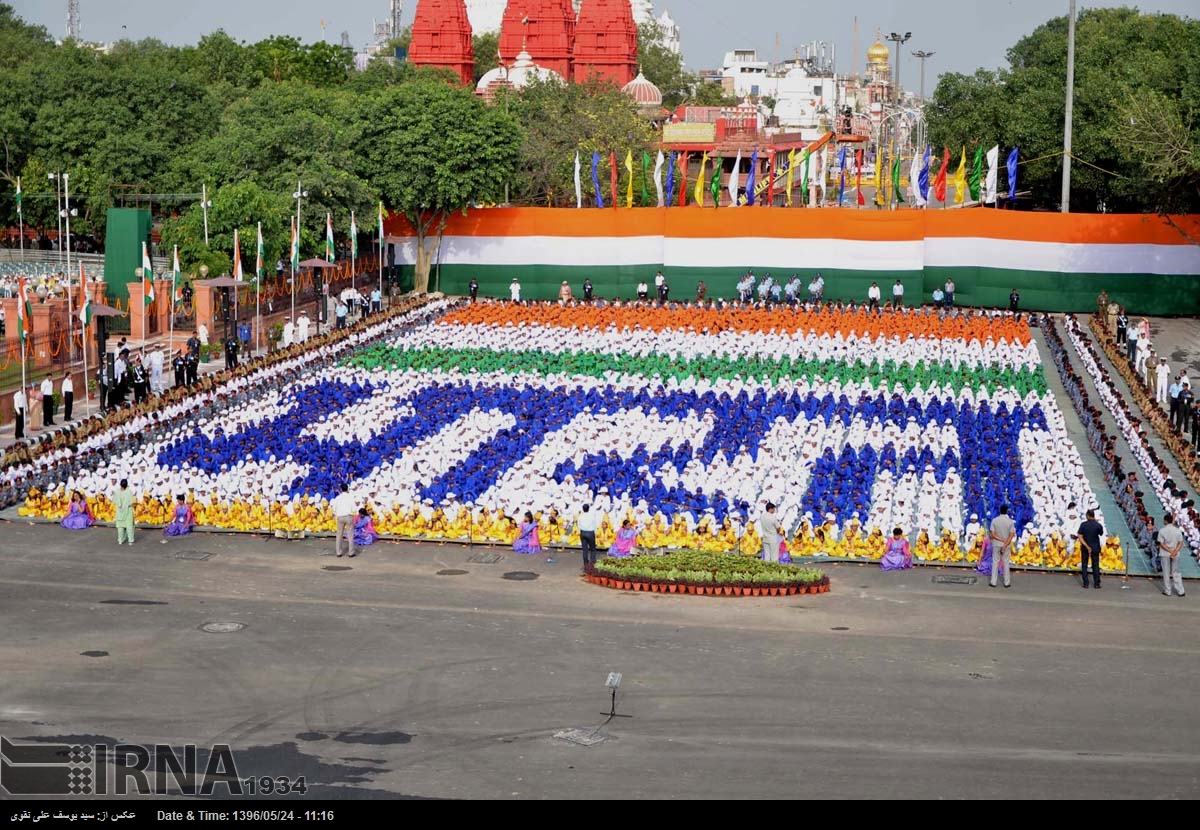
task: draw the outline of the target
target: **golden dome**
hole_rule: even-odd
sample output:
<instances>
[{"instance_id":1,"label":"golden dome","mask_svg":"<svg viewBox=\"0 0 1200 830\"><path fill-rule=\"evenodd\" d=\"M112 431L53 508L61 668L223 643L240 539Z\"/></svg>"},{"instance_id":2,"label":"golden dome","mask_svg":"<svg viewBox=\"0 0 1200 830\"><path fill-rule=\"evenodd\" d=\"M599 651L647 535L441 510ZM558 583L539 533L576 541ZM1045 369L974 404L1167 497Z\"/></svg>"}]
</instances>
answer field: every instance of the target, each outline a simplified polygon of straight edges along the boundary
<instances>
[{"instance_id":1,"label":"golden dome","mask_svg":"<svg viewBox=\"0 0 1200 830\"><path fill-rule=\"evenodd\" d=\"M877 32L877 41L867 50L868 65L888 65L890 58L890 52L888 48L879 37Z\"/></svg>"}]
</instances>

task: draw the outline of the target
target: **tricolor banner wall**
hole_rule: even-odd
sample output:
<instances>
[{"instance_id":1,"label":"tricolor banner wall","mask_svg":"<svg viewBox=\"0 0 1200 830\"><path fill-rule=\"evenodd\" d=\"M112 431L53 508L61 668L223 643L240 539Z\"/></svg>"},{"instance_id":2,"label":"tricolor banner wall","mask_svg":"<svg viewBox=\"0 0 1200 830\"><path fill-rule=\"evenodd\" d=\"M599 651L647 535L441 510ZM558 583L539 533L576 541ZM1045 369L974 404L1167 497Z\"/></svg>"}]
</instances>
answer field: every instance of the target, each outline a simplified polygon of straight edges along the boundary
<instances>
[{"instance_id":1,"label":"tricolor banner wall","mask_svg":"<svg viewBox=\"0 0 1200 830\"><path fill-rule=\"evenodd\" d=\"M1056 214L990 210L906 211L703 209L633 209L614 211L534 208L477 209L452 216L440 247L433 255L430 288L463 295L471 278L479 279L481 296L508 297L512 277L520 279L522 299L556 298L565 279L578 297L583 279L591 278L597 296L633 298L638 281L652 283L655 272L662 268L674 298L694 297L697 280L705 280L711 296L736 297L735 283L749 269L785 280L797 273L805 285L818 270L826 278L825 298L865 301L870 282L878 282L887 298L896 279L905 283L907 303L928 302L934 289L953 277L959 305L1007 306L1010 291L1019 290L1022 308L1058 311L1090 311L1101 289L1136 314L1200 314L1200 216ZM395 244L396 263L411 270L416 258L411 228L400 216L387 222L388 241Z\"/></svg>"}]
</instances>

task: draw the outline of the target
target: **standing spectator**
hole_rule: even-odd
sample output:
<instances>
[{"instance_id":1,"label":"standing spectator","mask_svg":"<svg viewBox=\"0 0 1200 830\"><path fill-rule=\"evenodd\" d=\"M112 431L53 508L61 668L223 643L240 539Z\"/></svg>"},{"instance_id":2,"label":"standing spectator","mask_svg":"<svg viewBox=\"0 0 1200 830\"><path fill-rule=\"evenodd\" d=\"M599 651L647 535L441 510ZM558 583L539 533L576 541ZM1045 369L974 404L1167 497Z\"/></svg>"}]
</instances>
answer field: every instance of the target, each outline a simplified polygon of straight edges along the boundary
<instances>
[{"instance_id":1,"label":"standing spectator","mask_svg":"<svg viewBox=\"0 0 1200 830\"><path fill-rule=\"evenodd\" d=\"M992 542L992 563L989 587L996 587L998 570L1002 570L1004 575L1004 587L1011 588L1011 571L1010 560L1013 543L1016 537L1016 530L1014 522L1008 515L1007 505L1001 505L990 526L989 535Z\"/></svg>"},{"instance_id":2,"label":"standing spectator","mask_svg":"<svg viewBox=\"0 0 1200 830\"><path fill-rule=\"evenodd\" d=\"M898 309L903 306L904 290L904 286L901 280L897 279L894 284L892 290L892 294L893 298L892 303L894 309Z\"/></svg>"},{"instance_id":3,"label":"standing spectator","mask_svg":"<svg viewBox=\"0 0 1200 830\"><path fill-rule=\"evenodd\" d=\"M1014 287L1009 296L1009 310L1015 313L1019 310L1020 295Z\"/></svg>"},{"instance_id":4,"label":"standing spectator","mask_svg":"<svg viewBox=\"0 0 1200 830\"><path fill-rule=\"evenodd\" d=\"M636 291L638 300L644 300L648 299L648 292L649 294L648 284L643 280L638 283Z\"/></svg>"},{"instance_id":5,"label":"standing spectator","mask_svg":"<svg viewBox=\"0 0 1200 830\"><path fill-rule=\"evenodd\" d=\"M47 427L56 425L53 419L54 409L54 385L52 379L47 375L43 380L41 384L40 391L42 397L43 419L43 425Z\"/></svg>"},{"instance_id":6,"label":"standing spectator","mask_svg":"<svg viewBox=\"0 0 1200 830\"><path fill-rule=\"evenodd\" d=\"M759 532L762 543L762 559L767 562L778 562L782 529L776 514L776 505L768 501L765 508L765 512L759 519Z\"/></svg>"},{"instance_id":7,"label":"standing spectator","mask_svg":"<svg viewBox=\"0 0 1200 830\"><path fill-rule=\"evenodd\" d=\"M587 302L592 302L594 295L594 288L593 284L589 278L585 278L583 285L583 299Z\"/></svg>"},{"instance_id":8,"label":"standing spectator","mask_svg":"<svg viewBox=\"0 0 1200 830\"><path fill-rule=\"evenodd\" d=\"M370 309L371 313L379 313L382 309L382 293L379 287L375 286L370 293ZM476 296L478 291L478 285L476 282L474 290ZM472 300L475 300L473 295Z\"/></svg>"},{"instance_id":9,"label":"standing spectator","mask_svg":"<svg viewBox=\"0 0 1200 830\"><path fill-rule=\"evenodd\" d=\"M174 374L175 386L182 386L186 383L185 366L185 361L181 351L177 351L172 361L172 367Z\"/></svg>"},{"instance_id":10,"label":"standing spectator","mask_svg":"<svg viewBox=\"0 0 1200 830\"><path fill-rule=\"evenodd\" d=\"M13 403L15 423L15 440L23 440L25 436L25 422L28 410L28 404L26 394L23 388L18 388L13 397Z\"/></svg>"},{"instance_id":11,"label":"standing spectator","mask_svg":"<svg viewBox=\"0 0 1200 830\"><path fill-rule=\"evenodd\" d=\"M1079 525L1077 534L1080 546L1082 588L1089 588L1088 569L1089 558L1091 563L1092 579L1095 589L1101 589L1100 556L1102 545L1103 528L1095 519L1094 509L1086 512L1086 520Z\"/></svg>"},{"instance_id":12,"label":"standing spectator","mask_svg":"<svg viewBox=\"0 0 1200 830\"><path fill-rule=\"evenodd\" d=\"M654 279L656 295L660 301L665 301L665 294L664 294L666 282L665 277L661 271L658 271Z\"/></svg>"},{"instance_id":13,"label":"standing spectator","mask_svg":"<svg viewBox=\"0 0 1200 830\"><path fill-rule=\"evenodd\" d=\"M521 285L517 277L514 277L510 284L510 297L512 302L520 302L521 298Z\"/></svg>"},{"instance_id":14,"label":"standing spectator","mask_svg":"<svg viewBox=\"0 0 1200 830\"><path fill-rule=\"evenodd\" d=\"M126 541L131 547L134 542L134 496L129 487L127 479L120 479L119 488L113 499L115 510L115 519L119 545Z\"/></svg>"},{"instance_id":15,"label":"standing spectator","mask_svg":"<svg viewBox=\"0 0 1200 830\"><path fill-rule=\"evenodd\" d=\"M581 509L581 514L577 517L576 522L579 531L582 550L583 565L585 570L596 562L597 558L596 534L599 524L598 514L590 512L590 505L584 504Z\"/></svg>"},{"instance_id":16,"label":"standing spectator","mask_svg":"<svg viewBox=\"0 0 1200 830\"><path fill-rule=\"evenodd\" d=\"M568 281L564 280L561 285L559 293L559 300L562 302L568 302L573 300L573 293Z\"/></svg>"},{"instance_id":17,"label":"standing spectator","mask_svg":"<svg viewBox=\"0 0 1200 830\"><path fill-rule=\"evenodd\" d=\"M1123 306L1119 308L1119 313L1116 318L1116 342L1118 346L1125 345L1127 339L1128 319Z\"/></svg>"},{"instance_id":18,"label":"standing spectator","mask_svg":"<svg viewBox=\"0 0 1200 830\"><path fill-rule=\"evenodd\" d=\"M348 307L344 301L339 299L335 309L336 325L337 329L342 329L346 327L347 323L347 319L349 311Z\"/></svg>"},{"instance_id":19,"label":"standing spectator","mask_svg":"<svg viewBox=\"0 0 1200 830\"><path fill-rule=\"evenodd\" d=\"M64 422L70 422L72 419L74 394L73 385L73 380L69 369L64 374L61 384L61 391L63 402L63 412Z\"/></svg>"},{"instance_id":20,"label":"standing spectator","mask_svg":"<svg viewBox=\"0 0 1200 830\"><path fill-rule=\"evenodd\" d=\"M1176 418L1172 421L1175 428L1182 432L1191 417L1194 398L1188 380L1183 380L1181 384L1176 411Z\"/></svg>"},{"instance_id":21,"label":"standing spectator","mask_svg":"<svg viewBox=\"0 0 1200 830\"><path fill-rule=\"evenodd\" d=\"M955 283L954 283L953 279L948 277L943 288L945 308L953 308L954 304Z\"/></svg>"},{"instance_id":22,"label":"standing spectator","mask_svg":"<svg viewBox=\"0 0 1200 830\"><path fill-rule=\"evenodd\" d=\"M1172 587L1179 596L1185 596L1185 591L1179 566L1178 557L1184 542L1182 532L1173 522L1173 514L1167 513L1164 517L1164 526L1159 530L1157 543L1159 548L1163 580L1163 594L1168 597L1172 595Z\"/></svg>"},{"instance_id":23,"label":"standing spectator","mask_svg":"<svg viewBox=\"0 0 1200 830\"><path fill-rule=\"evenodd\" d=\"M1136 361L1139 333L1139 329L1136 325L1128 328L1126 335L1127 358L1131 365Z\"/></svg>"},{"instance_id":24,"label":"standing spectator","mask_svg":"<svg viewBox=\"0 0 1200 830\"><path fill-rule=\"evenodd\" d=\"M1166 358L1162 358L1154 369L1155 373L1156 389L1156 403L1165 404L1168 402L1168 382L1170 378L1170 370Z\"/></svg>"},{"instance_id":25,"label":"standing spectator","mask_svg":"<svg viewBox=\"0 0 1200 830\"><path fill-rule=\"evenodd\" d=\"M879 308L881 296L880 288L876 282L872 282L868 290L868 303L870 311L877 311Z\"/></svg>"},{"instance_id":26,"label":"standing spectator","mask_svg":"<svg viewBox=\"0 0 1200 830\"><path fill-rule=\"evenodd\" d=\"M478 297L479 285L478 280L473 276L469 284L469 298L472 303L476 302Z\"/></svg>"},{"instance_id":27,"label":"standing spectator","mask_svg":"<svg viewBox=\"0 0 1200 830\"><path fill-rule=\"evenodd\" d=\"M356 556L354 536L354 527L357 510L357 506L354 499L349 492L347 483L342 483L340 492L331 503L331 510L336 520L335 545L335 555L342 558L341 541L344 534L347 542L348 555L351 559Z\"/></svg>"},{"instance_id":28,"label":"standing spectator","mask_svg":"<svg viewBox=\"0 0 1200 830\"><path fill-rule=\"evenodd\" d=\"M231 369L235 368L237 364L238 342L235 337L231 336L224 342L225 362L225 369Z\"/></svg>"}]
</instances>

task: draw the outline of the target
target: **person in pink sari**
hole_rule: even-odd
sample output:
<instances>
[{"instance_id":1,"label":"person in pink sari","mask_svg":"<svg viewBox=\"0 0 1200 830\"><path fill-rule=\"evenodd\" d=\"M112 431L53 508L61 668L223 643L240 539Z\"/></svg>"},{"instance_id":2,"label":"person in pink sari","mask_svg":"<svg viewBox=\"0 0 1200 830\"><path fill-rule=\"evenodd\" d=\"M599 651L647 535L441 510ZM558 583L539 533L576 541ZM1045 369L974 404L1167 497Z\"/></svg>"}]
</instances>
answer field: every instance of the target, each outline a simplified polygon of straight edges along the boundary
<instances>
[{"instance_id":1,"label":"person in pink sari","mask_svg":"<svg viewBox=\"0 0 1200 830\"><path fill-rule=\"evenodd\" d=\"M901 528L897 527L893 530L892 538L888 540L881 562L881 570L896 570L912 568L912 553L908 541L904 537Z\"/></svg>"},{"instance_id":2,"label":"person in pink sari","mask_svg":"<svg viewBox=\"0 0 1200 830\"><path fill-rule=\"evenodd\" d=\"M615 540L608 552L609 556L622 557L626 557L632 554L638 534L638 530L633 524L631 520L627 518L623 522L621 527L618 532Z\"/></svg>"},{"instance_id":3,"label":"person in pink sari","mask_svg":"<svg viewBox=\"0 0 1200 830\"><path fill-rule=\"evenodd\" d=\"M177 495L177 501L171 522L164 529L164 535L168 537L182 536L191 533L192 529L196 524L194 514L190 506L186 502L184 494Z\"/></svg>"},{"instance_id":4,"label":"person in pink sari","mask_svg":"<svg viewBox=\"0 0 1200 830\"><path fill-rule=\"evenodd\" d=\"M518 527L519 535L513 545L514 552L522 554L535 554L543 552L540 542L539 527L530 511L525 511L524 520Z\"/></svg>"}]
</instances>

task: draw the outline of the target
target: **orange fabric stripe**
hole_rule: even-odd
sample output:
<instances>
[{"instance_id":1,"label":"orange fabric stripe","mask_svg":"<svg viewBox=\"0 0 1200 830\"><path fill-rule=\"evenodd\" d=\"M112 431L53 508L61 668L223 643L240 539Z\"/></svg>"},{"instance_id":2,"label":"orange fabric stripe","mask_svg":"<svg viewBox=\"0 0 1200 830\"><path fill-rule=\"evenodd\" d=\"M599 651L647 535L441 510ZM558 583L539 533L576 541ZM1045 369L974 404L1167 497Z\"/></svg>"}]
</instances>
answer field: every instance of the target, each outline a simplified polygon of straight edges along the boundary
<instances>
[{"instance_id":1,"label":"orange fabric stripe","mask_svg":"<svg viewBox=\"0 0 1200 830\"><path fill-rule=\"evenodd\" d=\"M522 323L570 329L642 328L656 331L673 330L716 333L724 331L794 333L837 334L889 338L894 335L904 339L910 334L916 337L986 341L989 336L997 343L1002 336L1009 342L1026 343L1030 340L1029 326L1006 319L994 320L973 317L939 319L938 315L913 313L872 315L861 309L853 311L824 311L744 309L731 310L687 309L676 311L645 306L565 306L554 303L525 306L504 302L471 304L445 315L441 320L446 324L470 324L502 327L508 323Z\"/></svg>"},{"instance_id":2,"label":"orange fabric stripe","mask_svg":"<svg viewBox=\"0 0 1200 830\"><path fill-rule=\"evenodd\" d=\"M893 212L834 208L814 210L747 208L662 208L606 209L494 208L452 214L446 229L446 236L491 237L613 237L660 236L676 239L701 238L743 238L848 239L870 241L920 241L926 238L952 237L1059 243L1191 245L1200 237L1200 216L1116 215L1040 213L982 209L962 210L902 210ZM411 227L403 217L394 216L385 221L385 230L391 236L413 236Z\"/></svg>"}]
</instances>

